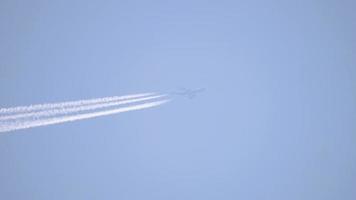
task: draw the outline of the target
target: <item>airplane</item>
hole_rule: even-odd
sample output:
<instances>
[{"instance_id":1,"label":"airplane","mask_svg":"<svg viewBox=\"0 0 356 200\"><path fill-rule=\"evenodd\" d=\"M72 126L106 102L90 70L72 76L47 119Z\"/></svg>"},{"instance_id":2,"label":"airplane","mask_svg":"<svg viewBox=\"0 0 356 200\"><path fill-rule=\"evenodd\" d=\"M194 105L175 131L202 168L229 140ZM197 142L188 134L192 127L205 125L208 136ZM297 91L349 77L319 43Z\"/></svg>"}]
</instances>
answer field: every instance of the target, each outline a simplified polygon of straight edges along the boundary
<instances>
[{"instance_id":1,"label":"airplane","mask_svg":"<svg viewBox=\"0 0 356 200\"><path fill-rule=\"evenodd\" d=\"M201 93L205 91L205 88L191 89L183 88L181 88L177 91L172 93L175 95L185 96L189 98L190 99L192 99L197 96L198 93Z\"/></svg>"}]
</instances>

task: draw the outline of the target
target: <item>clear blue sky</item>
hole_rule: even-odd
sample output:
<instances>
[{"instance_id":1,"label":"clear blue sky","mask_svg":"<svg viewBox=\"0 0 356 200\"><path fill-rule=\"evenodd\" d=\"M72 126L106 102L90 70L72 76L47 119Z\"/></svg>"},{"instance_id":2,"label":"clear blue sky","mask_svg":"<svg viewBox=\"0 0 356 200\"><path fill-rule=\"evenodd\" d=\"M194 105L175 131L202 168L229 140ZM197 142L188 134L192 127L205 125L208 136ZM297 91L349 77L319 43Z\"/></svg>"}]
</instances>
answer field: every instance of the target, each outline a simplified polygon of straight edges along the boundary
<instances>
[{"instance_id":1,"label":"clear blue sky","mask_svg":"<svg viewBox=\"0 0 356 200\"><path fill-rule=\"evenodd\" d=\"M177 98L173 102L158 108L77 122L25 130L0 135L0 199L12 200L29 199L41 200L54 199L123 199L127 200L210 199L337 200L354 200L356 196L356 29L356 4L354 0L246 1L205 1L201 0L161 1L128 1L71 0L37 1L1 0L0 8L0 107L130 94L141 92L168 92L182 86L190 88L204 87L208 90L192 100Z\"/></svg>"}]
</instances>

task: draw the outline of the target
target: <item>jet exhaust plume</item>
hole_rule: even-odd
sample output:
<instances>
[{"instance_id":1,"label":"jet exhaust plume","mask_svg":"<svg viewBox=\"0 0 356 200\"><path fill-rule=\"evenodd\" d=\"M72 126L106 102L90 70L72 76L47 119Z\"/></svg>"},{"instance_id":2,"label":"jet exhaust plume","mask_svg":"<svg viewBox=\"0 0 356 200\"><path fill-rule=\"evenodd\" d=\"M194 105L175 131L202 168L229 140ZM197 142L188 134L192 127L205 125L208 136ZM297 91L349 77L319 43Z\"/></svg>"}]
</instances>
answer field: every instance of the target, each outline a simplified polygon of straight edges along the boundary
<instances>
[{"instance_id":1,"label":"jet exhaust plume","mask_svg":"<svg viewBox=\"0 0 356 200\"><path fill-rule=\"evenodd\" d=\"M94 99L77 101L66 102L50 104L43 104L10 108L0 109L0 132L7 132L17 130L63 123L109 115L131 111L144 109L158 106L166 103L170 101L167 97L167 95L154 95L154 93L144 93L146 94L131 95L116 97L111 97Z\"/></svg>"},{"instance_id":2,"label":"jet exhaust plume","mask_svg":"<svg viewBox=\"0 0 356 200\"><path fill-rule=\"evenodd\" d=\"M141 93L143 94L138 94L121 96L117 96L101 98L90 99L86 100L72 101L57 103L37 104L38 105L23 106L8 108L1 108L0 110L0 114L7 114L23 112L28 112L47 109L62 108L62 107L79 106L89 104L94 104L103 102L107 102L119 100L124 100L136 98L140 97L144 97L154 95L154 93Z\"/></svg>"},{"instance_id":3,"label":"jet exhaust plume","mask_svg":"<svg viewBox=\"0 0 356 200\"><path fill-rule=\"evenodd\" d=\"M64 106L55 108L56 109L51 109L43 110L35 112L29 112L18 114L0 116L0 121L7 120L15 120L28 117L37 118L46 116L50 116L62 114L69 114L75 112L80 112L98 109L127 104L155 99L164 97L166 95L155 95L157 96L152 96L140 98L124 100L120 100L112 101L112 102L104 100L100 102L98 100L97 104L92 104L80 106L71 106L68 108Z\"/></svg>"}]
</instances>

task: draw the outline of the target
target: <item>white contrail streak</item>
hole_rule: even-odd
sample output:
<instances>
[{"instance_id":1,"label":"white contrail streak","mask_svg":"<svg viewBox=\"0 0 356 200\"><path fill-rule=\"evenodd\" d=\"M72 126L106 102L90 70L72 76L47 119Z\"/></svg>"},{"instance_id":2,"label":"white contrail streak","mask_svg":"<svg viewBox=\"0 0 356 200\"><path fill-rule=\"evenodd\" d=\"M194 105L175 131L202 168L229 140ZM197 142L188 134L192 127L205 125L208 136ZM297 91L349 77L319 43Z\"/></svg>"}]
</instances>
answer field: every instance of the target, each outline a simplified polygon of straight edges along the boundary
<instances>
[{"instance_id":1,"label":"white contrail streak","mask_svg":"<svg viewBox=\"0 0 356 200\"><path fill-rule=\"evenodd\" d=\"M98 103L96 104L82 105L78 104L78 106L74 107L73 106L68 108L63 106L59 107L58 105L56 109L51 109L43 110L35 112L32 112L17 114L10 115L0 116L0 122L6 120L17 120L23 118L27 118L31 117L34 118L50 116L57 115L63 115L70 114L74 112L81 112L98 109L106 108L108 107L121 105L139 102L144 101L151 100L167 96L165 95L158 95L154 96L151 96L133 99L122 100L118 100L110 102L105 101L107 100L99 101L95 101ZM59 105L63 105L63 103L61 104L56 104ZM105 98L108 99L110 98Z\"/></svg>"},{"instance_id":2,"label":"white contrail streak","mask_svg":"<svg viewBox=\"0 0 356 200\"><path fill-rule=\"evenodd\" d=\"M55 116L51 118L39 119L27 121L26 120L18 122L7 123L3 124L0 123L0 132L6 132L11 131L36 127L49 125L62 123L75 121L80 120L87 119L114 114L131 111L144 109L147 108L158 106L168 102L170 100L165 100L157 101L135 105L124 107L109 110L99 111L88 113L72 115L69 115L58 117Z\"/></svg>"},{"instance_id":3,"label":"white contrail streak","mask_svg":"<svg viewBox=\"0 0 356 200\"><path fill-rule=\"evenodd\" d=\"M24 112L29 112L47 109L51 109L67 107L81 106L83 105L101 103L113 101L130 99L149 96L154 95L154 93L143 93L141 94L130 95L120 96L108 97L104 98L100 98L85 100L75 101L71 101L59 103L38 104L38 105L23 106L8 108L1 108L0 110L0 114L8 114Z\"/></svg>"}]
</instances>

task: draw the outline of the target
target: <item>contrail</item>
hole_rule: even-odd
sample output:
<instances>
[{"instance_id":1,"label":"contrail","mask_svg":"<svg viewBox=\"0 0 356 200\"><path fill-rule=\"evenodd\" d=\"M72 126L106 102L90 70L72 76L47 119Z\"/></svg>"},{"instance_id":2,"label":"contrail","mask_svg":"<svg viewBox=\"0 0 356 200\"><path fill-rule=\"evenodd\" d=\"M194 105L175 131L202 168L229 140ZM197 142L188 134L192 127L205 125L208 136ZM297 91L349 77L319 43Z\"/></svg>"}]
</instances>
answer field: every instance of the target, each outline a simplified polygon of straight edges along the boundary
<instances>
[{"instance_id":1,"label":"contrail","mask_svg":"<svg viewBox=\"0 0 356 200\"><path fill-rule=\"evenodd\" d=\"M107 102L119 100L133 99L134 98L149 96L154 95L154 93L143 93L141 94L128 95L122 96L118 96L101 98L97 98L93 99L76 101L72 101L57 103L39 104L37 105L23 106L8 108L1 108L0 110L0 114L7 114L23 112L28 112L47 109L62 108L62 107L79 106L89 104L93 104Z\"/></svg>"},{"instance_id":2,"label":"contrail","mask_svg":"<svg viewBox=\"0 0 356 200\"><path fill-rule=\"evenodd\" d=\"M154 107L161 105L171 100L165 98L162 100L156 100L168 96L166 95L158 95L152 96L154 93L145 93L147 94L131 95L120 97L111 97L95 99L49 104L42 104L26 107L26 106L2 109L1 110L10 115L1 116L0 121L0 132L5 132L36 127L68 122L108 115ZM23 112L25 113L15 114L19 112ZM126 105L123 107L118 105ZM36 112L32 112L32 111L40 110ZM9 113L16 113L12 115Z\"/></svg>"},{"instance_id":3,"label":"contrail","mask_svg":"<svg viewBox=\"0 0 356 200\"><path fill-rule=\"evenodd\" d=\"M11 124L0 125L0 132L6 132L11 131L36 127L49 125L62 123L69 122L86 119L109 115L114 114L131 111L144 109L147 108L158 106L168 102L170 100L160 100L162 101L158 101L146 103L125 107L109 110L101 111L90 113L81 114L64 116L37 120L30 121L18 122Z\"/></svg>"},{"instance_id":4,"label":"contrail","mask_svg":"<svg viewBox=\"0 0 356 200\"><path fill-rule=\"evenodd\" d=\"M97 101L97 104L82 105L78 104L78 106L74 107L72 106L73 104L68 108L62 105L62 107L57 106L57 108L55 109L51 109L43 110L35 112L30 112L19 114L8 115L4 116L0 116L0 121L9 120L17 120L23 118L29 117L36 118L48 116L58 115L63 114L61 115L69 114L75 112L80 112L98 109L110 107L120 105L133 103L155 99L167 96L165 95L157 95L155 96L151 96L133 99L123 100L118 100L110 102L111 101L107 102L107 100Z\"/></svg>"}]
</instances>

